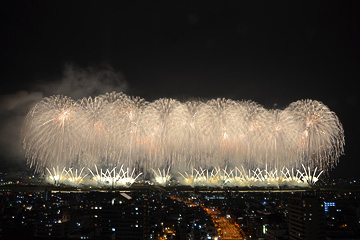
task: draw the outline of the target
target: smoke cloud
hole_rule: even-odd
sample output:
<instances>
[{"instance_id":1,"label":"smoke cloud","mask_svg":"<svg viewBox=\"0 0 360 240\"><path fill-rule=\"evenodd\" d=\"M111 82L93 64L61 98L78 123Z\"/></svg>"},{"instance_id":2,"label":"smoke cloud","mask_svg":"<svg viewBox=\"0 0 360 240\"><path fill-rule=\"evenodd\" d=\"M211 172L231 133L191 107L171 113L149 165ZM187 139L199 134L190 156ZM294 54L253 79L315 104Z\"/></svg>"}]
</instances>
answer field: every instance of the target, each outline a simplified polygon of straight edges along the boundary
<instances>
[{"instance_id":1,"label":"smoke cloud","mask_svg":"<svg viewBox=\"0 0 360 240\"><path fill-rule=\"evenodd\" d=\"M60 94L68 96L74 99L77 99L90 96L94 96L108 92L117 91L115 92L124 91L127 89L127 84L124 79L123 75L119 72L115 72L110 66L106 65L101 68L85 68L87 69L78 68L68 64L65 67L63 73L63 77L58 81L42 84L38 87L43 90L47 96Z\"/></svg>"},{"instance_id":2,"label":"smoke cloud","mask_svg":"<svg viewBox=\"0 0 360 240\"><path fill-rule=\"evenodd\" d=\"M57 78L52 82L46 80L31 87L37 91L20 90L17 92L4 95L0 95L0 171L12 169L17 170L25 167L24 152L22 151L20 135L23 123L27 113L34 105L44 97L55 95L66 95L76 100L85 97L98 95L113 91L120 92L124 92L127 88L127 84L122 73L114 71L110 66L80 68L70 64L66 64L64 68L62 76Z\"/></svg>"}]
</instances>

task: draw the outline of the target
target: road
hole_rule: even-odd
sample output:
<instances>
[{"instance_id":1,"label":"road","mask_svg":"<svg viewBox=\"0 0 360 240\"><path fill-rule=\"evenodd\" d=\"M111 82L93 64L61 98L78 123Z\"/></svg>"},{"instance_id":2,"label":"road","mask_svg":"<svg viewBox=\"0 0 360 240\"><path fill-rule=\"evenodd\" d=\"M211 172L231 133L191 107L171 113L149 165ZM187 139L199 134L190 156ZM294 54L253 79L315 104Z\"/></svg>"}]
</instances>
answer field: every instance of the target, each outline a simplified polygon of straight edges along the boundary
<instances>
[{"instance_id":1,"label":"road","mask_svg":"<svg viewBox=\"0 0 360 240\"><path fill-rule=\"evenodd\" d=\"M242 229L239 226L231 216L227 215L226 215L216 208L212 207L207 207L203 206L203 208L211 218L215 226L220 240L230 239L235 240L241 240L245 238L246 236Z\"/></svg>"},{"instance_id":2,"label":"road","mask_svg":"<svg viewBox=\"0 0 360 240\"><path fill-rule=\"evenodd\" d=\"M184 199L178 196L173 195L168 197L178 201L181 201L192 206L198 206L202 207L211 218L215 226L216 231L218 236L214 239L223 240L242 240L246 238L246 236L244 232L235 221L231 216L225 214L216 208L212 206L206 206L202 203L195 202L188 199Z\"/></svg>"}]
</instances>

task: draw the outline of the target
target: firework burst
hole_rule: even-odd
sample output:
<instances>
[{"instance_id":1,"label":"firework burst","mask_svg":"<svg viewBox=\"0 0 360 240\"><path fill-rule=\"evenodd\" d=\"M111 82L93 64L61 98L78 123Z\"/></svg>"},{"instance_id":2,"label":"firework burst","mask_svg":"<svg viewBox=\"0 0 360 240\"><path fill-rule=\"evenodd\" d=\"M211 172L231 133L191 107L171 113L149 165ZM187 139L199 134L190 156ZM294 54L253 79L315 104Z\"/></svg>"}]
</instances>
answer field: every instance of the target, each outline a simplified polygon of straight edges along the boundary
<instances>
[{"instance_id":1,"label":"firework burst","mask_svg":"<svg viewBox=\"0 0 360 240\"><path fill-rule=\"evenodd\" d=\"M141 98L128 96L122 93L109 93L93 98L86 98L76 101L64 96L53 96L42 100L31 109L26 118L22 132L25 154L29 166L40 172L46 170L57 184L62 180L56 178L65 175L69 179L80 181L84 180L83 169L95 165L102 169L110 170L90 172L99 184L109 183L115 185L128 177L135 178L141 173L151 173L151 169L171 169L170 172L153 171L159 183L164 184L172 173L182 172L186 182L222 182L242 184L245 180L249 182L261 180L280 182L284 179L290 180L295 183L301 181L313 182L319 177L314 171L324 172L336 166L339 158L344 152L344 132L337 115L321 102L310 100L302 100L292 103L285 109L266 109L253 101L237 101L225 99L214 99L207 101L193 101L181 102L174 99L161 98L153 102L148 102ZM61 174L62 169L68 169L65 173ZM77 173L70 169L80 169ZM133 169L131 173L124 169ZM286 169L293 169L294 174ZM116 171L120 165L122 170ZM298 171L302 173L300 178Z\"/></svg>"}]
</instances>

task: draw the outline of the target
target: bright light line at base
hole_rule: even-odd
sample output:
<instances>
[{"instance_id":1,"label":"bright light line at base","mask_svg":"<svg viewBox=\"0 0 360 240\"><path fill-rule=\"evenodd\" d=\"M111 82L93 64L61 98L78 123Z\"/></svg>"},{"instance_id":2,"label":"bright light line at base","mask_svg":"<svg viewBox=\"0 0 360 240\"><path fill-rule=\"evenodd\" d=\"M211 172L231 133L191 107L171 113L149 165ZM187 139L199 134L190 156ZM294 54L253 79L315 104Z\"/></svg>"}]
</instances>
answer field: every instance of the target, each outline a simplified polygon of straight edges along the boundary
<instances>
[{"instance_id":1,"label":"bright light line at base","mask_svg":"<svg viewBox=\"0 0 360 240\"><path fill-rule=\"evenodd\" d=\"M201 168L197 169L193 168L190 172L178 173L182 177L177 176L173 176L169 173L171 168L153 170L153 175L152 180L154 184L165 186L171 184L171 180L176 178L176 182L182 185L196 186L231 187L267 187L296 186L305 187L314 185L319 179L323 172L321 171L306 169L304 165L302 170L297 170L284 168L279 172L275 169L274 171L262 170L258 168L254 170L245 171L243 167L241 171L239 168L227 169L215 168L211 170ZM116 168L110 169L99 169L95 166L96 171L88 170L93 177L85 178L90 174L82 175L83 168L79 175L69 174L73 169L66 170L66 168L61 169L55 166L52 171L47 168L48 173L47 177L47 181L52 184L57 185L92 186L117 187L131 187L143 173L135 174L135 170L125 169L121 166L120 170L116 172Z\"/></svg>"}]
</instances>

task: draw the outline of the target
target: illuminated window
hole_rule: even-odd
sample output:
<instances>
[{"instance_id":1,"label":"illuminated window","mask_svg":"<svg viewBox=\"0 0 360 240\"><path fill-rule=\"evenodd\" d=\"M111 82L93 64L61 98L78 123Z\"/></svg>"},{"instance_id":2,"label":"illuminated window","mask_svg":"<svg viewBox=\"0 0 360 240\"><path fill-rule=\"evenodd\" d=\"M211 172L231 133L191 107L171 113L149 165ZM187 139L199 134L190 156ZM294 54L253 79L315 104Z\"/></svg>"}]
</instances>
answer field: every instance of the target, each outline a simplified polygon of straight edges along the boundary
<instances>
[{"instance_id":1,"label":"illuminated window","mask_svg":"<svg viewBox=\"0 0 360 240\"><path fill-rule=\"evenodd\" d=\"M324 208L325 212L328 212L329 211L329 207L335 207L335 202L324 202Z\"/></svg>"}]
</instances>

